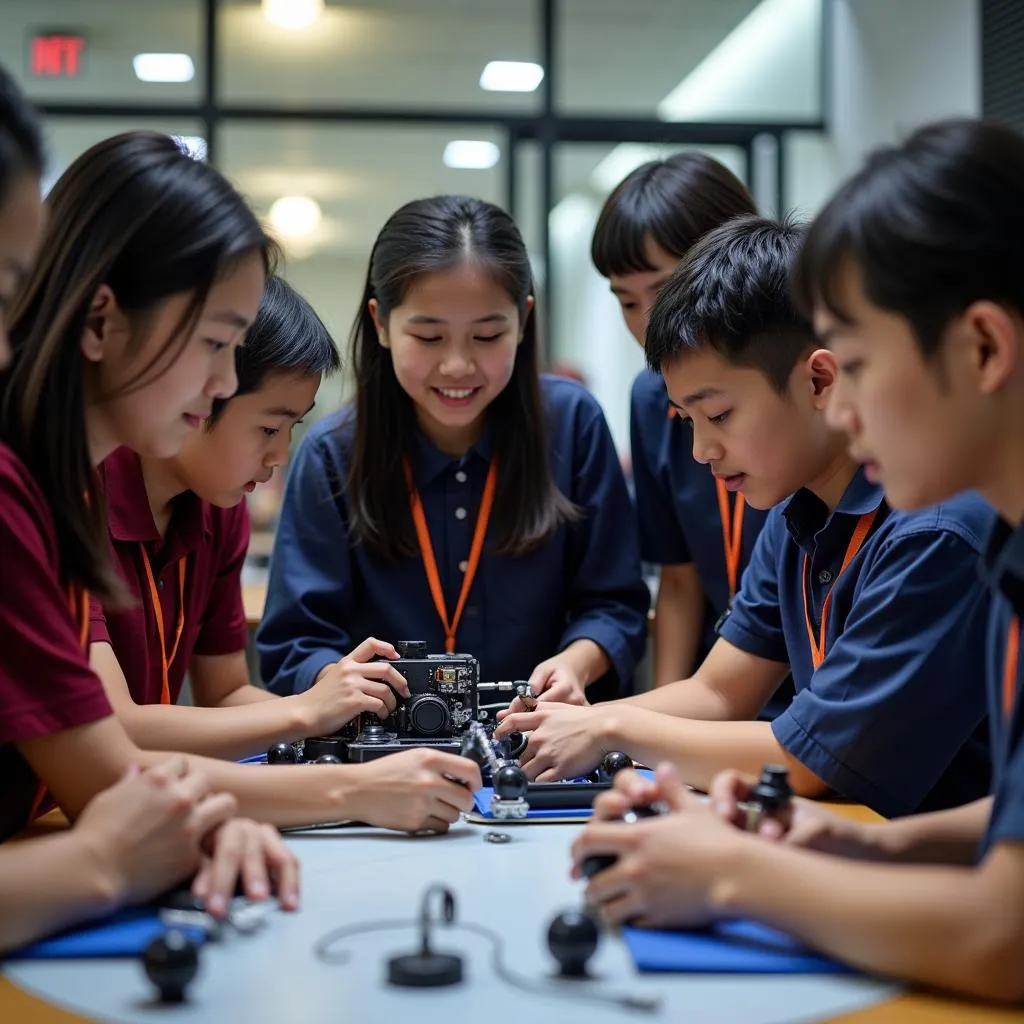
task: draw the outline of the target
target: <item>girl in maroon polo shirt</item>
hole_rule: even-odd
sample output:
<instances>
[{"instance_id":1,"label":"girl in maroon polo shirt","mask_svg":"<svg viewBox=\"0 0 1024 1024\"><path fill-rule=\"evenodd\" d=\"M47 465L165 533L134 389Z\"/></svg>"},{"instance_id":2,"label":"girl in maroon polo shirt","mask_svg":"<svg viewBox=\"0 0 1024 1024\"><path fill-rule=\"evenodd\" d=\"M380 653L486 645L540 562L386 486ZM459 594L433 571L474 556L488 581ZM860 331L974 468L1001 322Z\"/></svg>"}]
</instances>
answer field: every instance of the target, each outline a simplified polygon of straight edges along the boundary
<instances>
[{"instance_id":1,"label":"girl in maroon polo shirt","mask_svg":"<svg viewBox=\"0 0 1024 1024\"><path fill-rule=\"evenodd\" d=\"M11 313L12 366L0 385L0 534L6 586L0 596L0 834L6 837L30 819L42 783L72 819L133 763L151 765L161 757L139 749L127 736L81 649L88 637L87 591L112 604L124 599L124 588L110 560L104 501L92 468L123 444L147 458L170 458L210 413L214 399L230 397L235 388L234 351L256 315L270 260L270 246L256 219L230 185L211 167L192 160L166 136L138 131L106 140L78 158L54 187L39 259ZM479 772L471 761L415 751L413 757L391 757L374 766L309 766L298 786L295 771L199 761L214 787L232 792L243 811L277 826L352 818L395 827L445 829L473 799L462 783L479 787ZM297 901L293 864L273 830L261 827L234 845L250 895L264 896L275 879L285 906ZM222 909L233 880L222 872L198 878L212 910Z\"/></svg>"},{"instance_id":2,"label":"girl in maroon polo shirt","mask_svg":"<svg viewBox=\"0 0 1024 1024\"><path fill-rule=\"evenodd\" d=\"M131 768L124 779L99 795L88 805L73 829L42 839L0 849L0 951L5 951L78 920L111 910L119 904L151 897L195 871L202 862L201 838L228 820L236 804L232 796L211 794L204 777L180 757L143 772ZM42 232L41 176L43 153L39 123L9 76L0 67L0 371L7 367L11 356L2 315L32 265ZM222 842L216 849L223 855L231 851Z\"/></svg>"},{"instance_id":3,"label":"girl in maroon polo shirt","mask_svg":"<svg viewBox=\"0 0 1024 1024\"><path fill-rule=\"evenodd\" d=\"M281 698L250 684L245 651L247 632L240 575L250 541L245 495L287 461L292 429L311 409L323 373L337 370L341 362L328 330L309 304L278 276L269 278L256 320L234 357L239 386L232 399L216 399L203 429L191 433L176 457L152 460L121 447L98 468L108 507L111 544L118 567L135 600L131 607L108 614L93 600L90 627L91 661L128 733L141 747L175 749L233 760L265 750L274 742L332 733L361 712L388 714L395 708L395 690L408 695L406 680L385 662L367 660L377 655L398 656L391 644L369 638L307 692ZM187 669L194 706L176 706Z\"/></svg>"}]
</instances>

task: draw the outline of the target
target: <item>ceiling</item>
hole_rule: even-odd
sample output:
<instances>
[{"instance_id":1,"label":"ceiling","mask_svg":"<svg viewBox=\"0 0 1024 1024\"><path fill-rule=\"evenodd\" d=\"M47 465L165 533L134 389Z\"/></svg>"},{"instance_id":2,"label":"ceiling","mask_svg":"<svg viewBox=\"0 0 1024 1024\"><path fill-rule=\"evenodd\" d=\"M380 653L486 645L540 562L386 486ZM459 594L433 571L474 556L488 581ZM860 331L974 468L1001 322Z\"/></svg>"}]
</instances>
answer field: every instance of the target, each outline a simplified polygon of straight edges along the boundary
<instances>
[{"instance_id":1,"label":"ceiling","mask_svg":"<svg viewBox=\"0 0 1024 1024\"><path fill-rule=\"evenodd\" d=\"M255 0L220 0L219 92L222 104L325 106L532 113L540 95L488 93L478 87L479 72L490 59L538 60L537 10L533 0L354 0L329 3L321 20L311 29L289 32L268 25ZM317 250L364 256L383 220L403 201L425 194L459 190L504 203L507 155L491 170L452 170L441 161L446 142L458 138L487 139L505 147L500 127L430 124L256 122L227 120L218 139L218 163L263 213L280 194L309 194L321 204L325 217L309 244L291 247L298 258ZM197 0L144 0L145 18L140 17L141 0L0 0L0 60L17 72L35 100L68 103L199 103L203 77L200 9ZM578 114L652 117L657 104L757 5L755 0L563 0L557 31L560 65L556 93L561 110ZM201 123L190 119L60 118L48 122L55 174L88 145L113 132L143 126L179 134L201 134ZM88 41L82 76L72 82L27 78L26 42L34 32L56 29L84 32ZM191 53L198 72L192 83L174 85L141 84L132 73L131 56L153 50ZM590 173L613 146L560 147L555 163L558 194L595 188ZM529 236L532 208L539 204L539 162L524 151L519 164L518 208Z\"/></svg>"}]
</instances>

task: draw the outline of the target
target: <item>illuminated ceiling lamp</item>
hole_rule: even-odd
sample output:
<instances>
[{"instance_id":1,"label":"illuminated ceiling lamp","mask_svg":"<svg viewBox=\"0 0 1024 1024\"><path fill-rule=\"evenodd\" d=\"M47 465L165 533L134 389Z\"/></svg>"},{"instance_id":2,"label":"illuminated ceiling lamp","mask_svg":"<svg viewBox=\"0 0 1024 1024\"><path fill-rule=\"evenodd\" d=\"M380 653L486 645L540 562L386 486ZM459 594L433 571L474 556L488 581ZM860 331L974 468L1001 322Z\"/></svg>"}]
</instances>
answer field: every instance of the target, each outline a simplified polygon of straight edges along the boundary
<instances>
[{"instance_id":1,"label":"illuminated ceiling lamp","mask_svg":"<svg viewBox=\"0 0 1024 1024\"><path fill-rule=\"evenodd\" d=\"M283 237L293 239L306 238L314 233L322 220L322 212L318 203L310 197L302 196L284 196L274 201L269 211L269 220L274 229Z\"/></svg>"},{"instance_id":2,"label":"illuminated ceiling lamp","mask_svg":"<svg viewBox=\"0 0 1024 1024\"><path fill-rule=\"evenodd\" d=\"M307 28L318 20L324 9L324 0L262 0L262 8L264 16L275 27L292 30Z\"/></svg>"}]
</instances>

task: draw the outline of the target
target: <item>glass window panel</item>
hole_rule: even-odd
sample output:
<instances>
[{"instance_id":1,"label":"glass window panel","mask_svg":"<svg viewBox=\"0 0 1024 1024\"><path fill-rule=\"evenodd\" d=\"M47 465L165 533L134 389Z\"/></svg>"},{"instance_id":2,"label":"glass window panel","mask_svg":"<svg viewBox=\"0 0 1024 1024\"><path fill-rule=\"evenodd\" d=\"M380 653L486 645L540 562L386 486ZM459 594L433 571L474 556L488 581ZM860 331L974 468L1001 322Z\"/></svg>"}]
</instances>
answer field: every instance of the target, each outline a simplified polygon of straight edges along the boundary
<instances>
[{"instance_id":1,"label":"glass window panel","mask_svg":"<svg viewBox=\"0 0 1024 1024\"><path fill-rule=\"evenodd\" d=\"M14 0L2 0L0 42L0 62L12 72L29 95L37 102L179 104L197 102L202 95L204 74L200 0ZM191 58L194 71L191 81L175 83L141 82L134 72L132 59L138 54L156 52L183 54ZM36 36L58 34L69 40L81 35L85 47L73 57L65 50L42 44L42 51L33 48Z\"/></svg>"},{"instance_id":2,"label":"glass window panel","mask_svg":"<svg viewBox=\"0 0 1024 1024\"><path fill-rule=\"evenodd\" d=\"M562 0L558 35L561 61L556 102L560 112L613 116L645 116L677 121L748 122L815 120L820 117L821 0L630 0Z\"/></svg>"},{"instance_id":3,"label":"glass window panel","mask_svg":"<svg viewBox=\"0 0 1024 1024\"><path fill-rule=\"evenodd\" d=\"M320 18L310 27L286 31L269 24L256 0L220 0L220 98L223 102L418 109L434 108L526 112L537 110L540 92L520 93L484 91L478 83L486 63L496 60L538 62L537 4L532 0L368 0L327 4Z\"/></svg>"}]
</instances>

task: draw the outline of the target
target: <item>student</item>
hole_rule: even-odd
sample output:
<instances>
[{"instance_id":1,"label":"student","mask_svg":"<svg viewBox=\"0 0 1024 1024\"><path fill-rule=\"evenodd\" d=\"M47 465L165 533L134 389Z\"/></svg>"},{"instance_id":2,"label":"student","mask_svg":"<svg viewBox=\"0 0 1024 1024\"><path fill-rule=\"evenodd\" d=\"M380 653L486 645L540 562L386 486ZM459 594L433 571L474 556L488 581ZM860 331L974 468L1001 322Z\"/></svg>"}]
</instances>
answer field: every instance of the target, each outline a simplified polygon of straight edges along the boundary
<instances>
[{"instance_id":1,"label":"student","mask_svg":"<svg viewBox=\"0 0 1024 1024\"><path fill-rule=\"evenodd\" d=\"M631 803L666 797L678 810L650 827L594 824L573 850L578 859L592 852L623 853L619 866L597 876L587 893L613 921L633 917L661 924L699 924L722 916L760 919L865 970L995 1000L1024 1003L1024 671L1018 632L1024 608L1024 297L1024 140L1008 128L976 121L952 121L922 128L901 145L881 150L833 198L812 227L795 274L796 293L840 368L829 402L829 420L848 434L851 451L897 508L914 509L974 488L993 504L1000 515L984 554L984 569L994 596L987 637L987 684L996 794L950 811L870 825L839 817L799 799L783 822L768 820L758 837L729 827L751 782L731 772L714 781L714 813L689 801L669 776L652 788L629 778L599 806L599 814L614 816ZM980 660L964 682L982 689Z\"/></svg>"},{"instance_id":2,"label":"student","mask_svg":"<svg viewBox=\"0 0 1024 1024\"><path fill-rule=\"evenodd\" d=\"M714 644L715 626L735 593L766 513L745 503L742 493L729 494L723 482L693 458L691 431L670 405L662 376L646 367L633 381L630 406L631 459L643 561L660 567L654 622L654 686L659 686L689 676ZM626 326L641 347L644 343L648 313L660 290L690 247L703 235L734 217L757 213L754 201L745 187L726 167L703 153L688 152L644 164L628 175L607 198L598 220L591 245L592 261L619 301Z\"/></svg>"},{"instance_id":3,"label":"student","mask_svg":"<svg viewBox=\"0 0 1024 1024\"><path fill-rule=\"evenodd\" d=\"M281 277L269 278L255 322L234 357L239 386L231 399L216 399L202 429L192 432L172 459L147 459L124 447L101 463L99 474L108 506L110 538L119 570L134 598L128 609L108 614L94 600L90 632L91 662L128 734L144 749L173 749L235 760L265 750L273 743L333 732L361 712L385 715L395 708L396 692L409 694L404 678L384 662L369 662L370 657L398 657L392 646L370 638L306 693L280 699L249 683L245 649L248 635L241 590L241 573L249 543L249 523L244 496L286 462L293 428L312 408L322 374L339 368L338 355L328 331L311 307ZM195 706L176 706L187 668Z\"/></svg>"},{"instance_id":4,"label":"student","mask_svg":"<svg viewBox=\"0 0 1024 1024\"><path fill-rule=\"evenodd\" d=\"M543 707L533 714L512 714L501 726L532 732L525 756L532 777L572 775L608 748L623 750L645 764L673 760L686 783L706 789L716 772L731 767L755 772L764 763L786 763L796 791L809 797L835 792L890 816L956 805L988 792L988 758L983 740L971 740L985 713L983 695L969 681L982 657L988 599L975 564L992 512L978 497L960 497L929 511L895 512L846 450L845 436L826 425L825 408L838 374L833 355L816 347L809 323L789 302L787 276L803 234L793 226L747 217L722 226L697 243L660 295L651 313L646 348L649 364L664 373L670 398L693 424L694 456L756 507L772 507L742 584L712 653L690 679L602 708ZM788 668L798 695L773 723L750 721Z\"/></svg>"},{"instance_id":5,"label":"student","mask_svg":"<svg viewBox=\"0 0 1024 1024\"><path fill-rule=\"evenodd\" d=\"M87 661L88 609L86 591L114 605L125 591L110 560L104 501L92 468L123 444L147 459L171 458L211 412L213 400L230 397L235 388L234 352L256 315L272 253L267 238L243 200L213 168L191 159L166 136L138 131L103 141L77 159L52 189L41 254L11 314L12 367L2 382L0 465L0 527L5 585L0 592L0 720L6 722L0 758L5 782L0 800L0 836L7 837L30 821L46 790L73 820L97 792L116 781L132 763L150 766L167 756L141 750L125 732ZM189 756L214 788L233 793L242 812L278 826L353 818L394 827L444 829L472 799L465 788L444 776L479 784L476 766L464 759L413 753L368 766L312 766L300 769L241 766ZM295 905L294 861L272 828L254 830L243 864L247 892L265 894L276 871L284 905ZM219 878L214 907L230 892Z\"/></svg>"},{"instance_id":6,"label":"student","mask_svg":"<svg viewBox=\"0 0 1024 1024\"><path fill-rule=\"evenodd\" d=\"M494 205L466 197L446 196L411 202L392 215L375 243L352 343L356 390L352 405L318 423L304 438L290 472L273 554L266 609L257 637L263 676L278 693L302 693L364 636L424 640L435 654L455 650L477 656L483 681L528 679L535 690L563 699L616 693L627 686L644 644L648 595L640 573L631 505L609 432L598 404L583 387L567 380L539 376L532 280L527 250L513 221Z\"/></svg>"},{"instance_id":7,"label":"student","mask_svg":"<svg viewBox=\"0 0 1024 1024\"><path fill-rule=\"evenodd\" d=\"M231 819L236 803L229 795L212 793L203 776L179 758L141 773L131 767L121 781L93 798L73 828L54 836L0 848L0 953L60 928L155 895L201 869L197 887L215 893L234 881L237 843L246 843L253 832L249 823ZM7 313L30 271L40 242L43 221L40 191L44 155L39 122L7 72L0 66L0 380L12 357L7 337ZM33 723L17 719L26 709L12 701L11 663L0 655L0 687L6 696L0 718L0 761L5 793L13 781L10 740L33 729ZM5 572L0 584L0 603L15 586L15 578L8 573L10 547L23 541L11 535L5 521L0 519L0 550ZM203 846L204 840L218 829L221 833L211 848ZM288 854L282 861L282 872L291 873L294 863ZM283 889L294 888L294 881L283 877ZM4 629L0 624L0 644L5 644Z\"/></svg>"}]
</instances>

